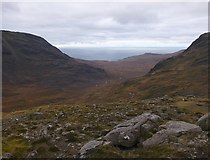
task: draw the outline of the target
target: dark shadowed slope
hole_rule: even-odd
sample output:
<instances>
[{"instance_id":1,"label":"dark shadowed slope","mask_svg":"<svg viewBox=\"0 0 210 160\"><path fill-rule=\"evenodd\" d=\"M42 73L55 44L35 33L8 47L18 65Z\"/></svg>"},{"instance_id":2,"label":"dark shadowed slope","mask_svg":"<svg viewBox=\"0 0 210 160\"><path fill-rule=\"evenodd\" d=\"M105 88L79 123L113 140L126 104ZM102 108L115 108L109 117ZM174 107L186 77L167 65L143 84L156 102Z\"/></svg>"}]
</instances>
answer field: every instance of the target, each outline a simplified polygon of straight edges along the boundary
<instances>
[{"instance_id":1,"label":"dark shadowed slope","mask_svg":"<svg viewBox=\"0 0 210 160\"><path fill-rule=\"evenodd\" d=\"M3 83L23 84L36 83L46 85L63 87L70 86L75 86L83 84L88 84L96 81L106 77L106 73L101 69L96 68L82 63L79 63L72 58L64 54L59 50L40 37L29 34L13 32L3 31L2 35L3 39Z\"/></svg>"},{"instance_id":2,"label":"dark shadowed slope","mask_svg":"<svg viewBox=\"0 0 210 160\"><path fill-rule=\"evenodd\" d=\"M80 63L72 58L62 53L62 52L42 38L34 35L23 33L4 31L2 31L2 48L3 52L2 56L3 60L2 66L3 70L3 110L9 107L18 106L20 107L51 102L51 100L55 101L59 101L56 95L58 91L62 93L62 90L66 90L74 88L81 89L94 85L98 82L107 78L107 74L104 70L82 63Z\"/></svg>"}]
</instances>

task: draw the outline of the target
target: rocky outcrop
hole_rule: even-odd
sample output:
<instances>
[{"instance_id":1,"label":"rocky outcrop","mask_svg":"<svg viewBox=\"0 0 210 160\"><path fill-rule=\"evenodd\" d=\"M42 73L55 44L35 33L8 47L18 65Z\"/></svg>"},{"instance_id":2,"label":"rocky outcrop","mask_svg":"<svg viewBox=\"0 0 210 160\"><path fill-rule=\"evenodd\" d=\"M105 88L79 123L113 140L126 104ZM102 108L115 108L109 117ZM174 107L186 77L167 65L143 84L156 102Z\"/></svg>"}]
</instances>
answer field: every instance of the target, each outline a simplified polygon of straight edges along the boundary
<instances>
[{"instance_id":1,"label":"rocky outcrop","mask_svg":"<svg viewBox=\"0 0 210 160\"><path fill-rule=\"evenodd\" d=\"M114 129L107 134L104 138L106 139L104 140L110 141L113 145L125 147L131 147L139 143L140 141L145 140L144 137L152 134L150 133L156 131L161 120L162 119L158 116L154 114L149 113L145 113L132 119L124 122L114 127Z\"/></svg>"},{"instance_id":2,"label":"rocky outcrop","mask_svg":"<svg viewBox=\"0 0 210 160\"><path fill-rule=\"evenodd\" d=\"M114 146L130 148L137 147L147 148L155 146L164 145L177 145L181 147L178 148L182 148L181 146L186 145L186 148L192 144L194 144L198 141L200 142L207 138L206 136L202 139L200 135L203 134L201 127L194 124L189 123L182 121L170 121L164 124L165 125L160 125L162 121L160 116L150 113L145 113L139 116L138 116L119 124L112 129L108 134L103 137L100 137L100 140L94 140L89 142L83 146L79 152L79 158L88 158L88 157L94 149L103 145L110 145ZM198 140L192 141L187 135L193 136L196 140L196 136ZM183 142L183 136L185 140Z\"/></svg>"},{"instance_id":3,"label":"rocky outcrop","mask_svg":"<svg viewBox=\"0 0 210 160\"><path fill-rule=\"evenodd\" d=\"M157 115L149 113L145 113L141 115L136 117L135 117L120 124L119 124L113 128L113 130L108 133L104 137L100 137L100 141L96 140L91 141L85 144L80 150L78 154L79 159L80 158L87 158L89 153L96 148L103 145L111 145L123 147L128 147L126 148L132 147L138 144L142 145L143 139L144 141L147 137L152 135L152 133L156 132L161 121L161 118Z\"/></svg>"},{"instance_id":4,"label":"rocky outcrop","mask_svg":"<svg viewBox=\"0 0 210 160\"><path fill-rule=\"evenodd\" d=\"M181 121L170 121L165 124L167 125L162 126L162 127L166 128L162 130L153 135L152 137L143 142L143 147L145 148L154 146L158 145L167 144L169 143L171 139L175 139L183 134L194 133L201 133L202 131L200 127L196 125L188 123Z\"/></svg>"},{"instance_id":5,"label":"rocky outcrop","mask_svg":"<svg viewBox=\"0 0 210 160\"><path fill-rule=\"evenodd\" d=\"M209 131L209 124L208 124L210 117L210 113L207 114L203 116L197 121L197 125L199 125L202 129L204 131Z\"/></svg>"}]
</instances>

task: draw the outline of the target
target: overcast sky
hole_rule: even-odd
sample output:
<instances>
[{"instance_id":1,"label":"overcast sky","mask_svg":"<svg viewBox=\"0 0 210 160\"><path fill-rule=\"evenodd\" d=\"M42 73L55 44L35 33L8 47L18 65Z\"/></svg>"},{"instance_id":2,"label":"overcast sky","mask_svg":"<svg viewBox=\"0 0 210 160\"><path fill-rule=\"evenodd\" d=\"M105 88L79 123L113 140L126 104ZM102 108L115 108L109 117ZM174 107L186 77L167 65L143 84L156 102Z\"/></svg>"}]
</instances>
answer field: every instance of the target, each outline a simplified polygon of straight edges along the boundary
<instances>
[{"instance_id":1,"label":"overcast sky","mask_svg":"<svg viewBox=\"0 0 210 160\"><path fill-rule=\"evenodd\" d=\"M3 29L15 31L27 32L41 36L48 40L52 44L60 48L77 47L181 47L185 48L186 47L201 34L208 31L208 7L207 2L190 2L186 3L182 2L177 3L173 2L165 3L167 2L150 3L143 2L135 3L75 3L71 2L53 3L48 2L42 3L28 3L24 2L20 3L7 3L3 3Z\"/></svg>"}]
</instances>

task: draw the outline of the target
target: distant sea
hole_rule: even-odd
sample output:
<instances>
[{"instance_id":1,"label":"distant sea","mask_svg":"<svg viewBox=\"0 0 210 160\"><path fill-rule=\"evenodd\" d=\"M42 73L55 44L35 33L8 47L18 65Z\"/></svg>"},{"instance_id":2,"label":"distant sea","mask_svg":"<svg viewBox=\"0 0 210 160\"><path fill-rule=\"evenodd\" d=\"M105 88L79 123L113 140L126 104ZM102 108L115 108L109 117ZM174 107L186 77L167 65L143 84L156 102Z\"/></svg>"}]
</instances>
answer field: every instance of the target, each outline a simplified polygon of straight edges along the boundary
<instances>
[{"instance_id":1,"label":"distant sea","mask_svg":"<svg viewBox=\"0 0 210 160\"><path fill-rule=\"evenodd\" d=\"M74 58L84 59L85 60L117 60L132 56L139 55L146 53L156 53L160 54L171 53L176 52L184 48L176 47L153 47L145 48L147 47L141 48L130 48L126 47L126 48L107 47L105 48L60 48L60 50L66 54Z\"/></svg>"}]
</instances>

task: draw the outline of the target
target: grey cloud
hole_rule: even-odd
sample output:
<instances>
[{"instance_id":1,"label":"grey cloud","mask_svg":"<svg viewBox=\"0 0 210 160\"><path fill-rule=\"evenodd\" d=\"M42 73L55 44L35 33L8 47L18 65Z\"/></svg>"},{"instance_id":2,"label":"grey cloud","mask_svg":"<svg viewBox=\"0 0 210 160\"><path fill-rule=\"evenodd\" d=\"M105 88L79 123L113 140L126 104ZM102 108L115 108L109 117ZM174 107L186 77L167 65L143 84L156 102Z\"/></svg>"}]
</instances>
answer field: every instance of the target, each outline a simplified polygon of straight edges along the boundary
<instances>
[{"instance_id":1,"label":"grey cloud","mask_svg":"<svg viewBox=\"0 0 210 160\"><path fill-rule=\"evenodd\" d=\"M3 12L3 29L21 31L33 33L42 36L55 45L71 43L103 43L110 40L121 41L129 40L132 41L142 40L146 41L155 40L164 45L164 43L170 41L171 45L176 44L185 45L189 43L202 33L207 31L208 21L207 23L208 13L207 3L180 3L148 3L144 2L138 3L64 3L4 3ZM144 44L139 44L140 46Z\"/></svg>"},{"instance_id":2,"label":"grey cloud","mask_svg":"<svg viewBox=\"0 0 210 160\"><path fill-rule=\"evenodd\" d=\"M18 7L17 3L11 2L2 2L2 5L3 13L12 12L12 13L16 12L20 12L20 8Z\"/></svg>"}]
</instances>

